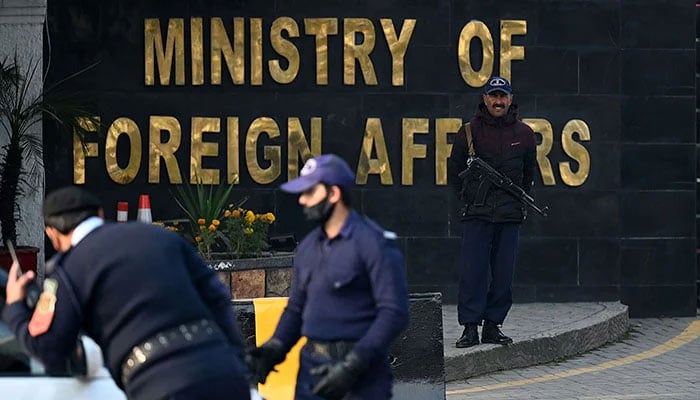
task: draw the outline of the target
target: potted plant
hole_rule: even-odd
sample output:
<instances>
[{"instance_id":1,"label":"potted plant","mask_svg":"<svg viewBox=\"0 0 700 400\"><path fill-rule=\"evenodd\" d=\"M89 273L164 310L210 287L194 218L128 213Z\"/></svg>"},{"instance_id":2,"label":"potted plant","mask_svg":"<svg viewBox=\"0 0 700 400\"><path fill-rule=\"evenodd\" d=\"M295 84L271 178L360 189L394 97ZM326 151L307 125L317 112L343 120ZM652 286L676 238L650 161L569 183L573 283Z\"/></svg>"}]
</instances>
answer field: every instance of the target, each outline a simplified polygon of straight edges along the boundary
<instances>
[{"instance_id":1,"label":"potted plant","mask_svg":"<svg viewBox=\"0 0 700 400\"><path fill-rule=\"evenodd\" d=\"M29 60L24 68L16 55L12 58L6 57L0 63L0 135L4 135L3 145L0 149L0 234L3 246L7 240L17 243L17 223L21 218L22 213L19 202L20 196L27 190L42 186L43 174L42 141L37 132L43 117L56 123L60 131L71 135L76 134L82 139L87 131L82 127L92 124L99 127L99 120L82 107L78 93L68 93L61 91L61 83L93 67L92 65L48 87L44 85L46 76L41 76L41 61ZM36 254L39 249L17 246L20 257L28 252L31 256L20 261L25 269L36 269ZM35 82L41 78L41 86L37 91ZM0 261L2 265L9 266L8 261Z\"/></svg>"}]
</instances>

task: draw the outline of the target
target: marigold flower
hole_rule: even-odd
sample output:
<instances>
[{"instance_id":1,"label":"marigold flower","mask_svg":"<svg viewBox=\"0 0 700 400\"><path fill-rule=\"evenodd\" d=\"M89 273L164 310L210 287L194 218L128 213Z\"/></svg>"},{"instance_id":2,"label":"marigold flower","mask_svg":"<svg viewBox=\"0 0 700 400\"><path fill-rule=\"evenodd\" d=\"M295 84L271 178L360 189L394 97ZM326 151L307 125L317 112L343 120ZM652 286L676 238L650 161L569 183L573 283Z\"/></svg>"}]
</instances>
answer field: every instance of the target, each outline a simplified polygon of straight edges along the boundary
<instances>
[{"instance_id":1,"label":"marigold flower","mask_svg":"<svg viewBox=\"0 0 700 400\"><path fill-rule=\"evenodd\" d=\"M237 209L235 210L231 213L234 218L237 218L241 216L241 212L240 209Z\"/></svg>"},{"instance_id":2,"label":"marigold flower","mask_svg":"<svg viewBox=\"0 0 700 400\"><path fill-rule=\"evenodd\" d=\"M216 226L214 224L210 224L212 225L209 225L208 229L211 233L212 232L216 231Z\"/></svg>"},{"instance_id":3,"label":"marigold flower","mask_svg":"<svg viewBox=\"0 0 700 400\"><path fill-rule=\"evenodd\" d=\"M249 235L250 235L255 231L252 228L248 227L244 229L244 234Z\"/></svg>"},{"instance_id":4,"label":"marigold flower","mask_svg":"<svg viewBox=\"0 0 700 400\"><path fill-rule=\"evenodd\" d=\"M246 213L245 219L248 224L252 224L252 223L255 219L255 215L252 211L248 210Z\"/></svg>"},{"instance_id":5,"label":"marigold flower","mask_svg":"<svg viewBox=\"0 0 700 400\"><path fill-rule=\"evenodd\" d=\"M204 225L206 222L207 221L203 218L199 218L197 221L198 225Z\"/></svg>"},{"instance_id":6,"label":"marigold flower","mask_svg":"<svg viewBox=\"0 0 700 400\"><path fill-rule=\"evenodd\" d=\"M224 217L228 217L227 218L231 216L232 212L231 214L231 211L227 210L225 210L224 215Z\"/></svg>"},{"instance_id":7,"label":"marigold flower","mask_svg":"<svg viewBox=\"0 0 700 400\"><path fill-rule=\"evenodd\" d=\"M196 242L199 242L203 239L199 236L196 236L195 239Z\"/></svg>"},{"instance_id":8,"label":"marigold flower","mask_svg":"<svg viewBox=\"0 0 700 400\"><path fill-rule=\"evenodd\" d=\"M212 225L216 226L215 227L220 225L220 221L217 219L213 219L212 221Z\"/></svg>"},{"instance_id":9,"label":"marigold flower","mask_svg":"<svg viewBox=\"0 0 700 400\"><path fill-rule=\"evenodd\" d=\"M200 225L199 228L200 231L203 231L207 228L203 225Z\"/></svg>"},{"instance_id":10,"label":"marigold flower","mask_svg":"<svg viewBox=\"0 0 700 400\"><path fill-rule=\"evenodd\" d=\"M265 214L265 216L267 220L270 224L274 222L276 219L275 215L271 212L269 212Z\"/></svg>"}]
</instances>

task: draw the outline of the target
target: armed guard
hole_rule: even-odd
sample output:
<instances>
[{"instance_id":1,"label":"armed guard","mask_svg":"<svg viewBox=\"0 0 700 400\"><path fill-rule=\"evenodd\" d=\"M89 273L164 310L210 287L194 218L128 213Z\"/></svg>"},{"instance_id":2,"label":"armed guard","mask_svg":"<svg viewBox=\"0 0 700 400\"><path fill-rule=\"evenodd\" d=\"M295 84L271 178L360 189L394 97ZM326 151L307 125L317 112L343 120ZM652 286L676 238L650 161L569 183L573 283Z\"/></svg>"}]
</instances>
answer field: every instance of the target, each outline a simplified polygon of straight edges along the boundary
<instances>
[{"instance_id":1,"label":"armed guard","mask_svg":"<svg viewBox=\"0 0 700 400\"><path fill-rule=\"evenodd\" d=\"M483 324L481 343L510 344L512 340L501 332L500 328L512 304L512 285L518 242L519 228L526 216L526 207L522 200L530 198L536 162L536 146L534 133L530 127L518 119L517 105L513 103L512 87L506 78L496 76L490 78L484 88L482 99L474 116L457 134L448 165L448 181L457 192L463 205L460 213L463 224L463 267L461 271L458 298L458 319L464 330L455 347L462 348L479 344L477 325ZM523 191L521 196L517 190L508 190L486 175L483 168L468 168L468 164L477 157Z\"/></svg>"}]
</instances>

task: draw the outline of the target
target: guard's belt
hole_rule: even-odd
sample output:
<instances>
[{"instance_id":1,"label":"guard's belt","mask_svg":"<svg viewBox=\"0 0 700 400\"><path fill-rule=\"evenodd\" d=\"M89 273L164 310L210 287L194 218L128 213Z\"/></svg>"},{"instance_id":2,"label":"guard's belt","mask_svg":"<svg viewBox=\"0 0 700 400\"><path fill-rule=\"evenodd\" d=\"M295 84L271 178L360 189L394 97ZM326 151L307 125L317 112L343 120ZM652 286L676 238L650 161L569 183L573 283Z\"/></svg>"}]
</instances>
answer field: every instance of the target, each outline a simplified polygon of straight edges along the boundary
<instances>
[{"instance_id":1,"label":"guard's belt","mask_svg":"<svg viewBox=\"0 0 700 400\"><path fill-rule=\"evenodd\" d=\"M305 347L308 351L336 360L343 359L353 348L356 342L348 341L326 341L308 340Z\"/></svg>"},{"instance_id":2,"label":"guard's belt","mask_svg":"<svg viewBox=\"0 0 700 400\"><path fill-rule=\"evenodd\" d=\"M217 324L207 319L203 319L182 324L176 327L162 331L152 336L147 340L133 348L121 365L121 380L123 385L127 384L132 376L136 372L146 363L157 358L167 350L171 350L177 348L186 348L222 338L222 334Z\"/></svg>"}]
</instances>

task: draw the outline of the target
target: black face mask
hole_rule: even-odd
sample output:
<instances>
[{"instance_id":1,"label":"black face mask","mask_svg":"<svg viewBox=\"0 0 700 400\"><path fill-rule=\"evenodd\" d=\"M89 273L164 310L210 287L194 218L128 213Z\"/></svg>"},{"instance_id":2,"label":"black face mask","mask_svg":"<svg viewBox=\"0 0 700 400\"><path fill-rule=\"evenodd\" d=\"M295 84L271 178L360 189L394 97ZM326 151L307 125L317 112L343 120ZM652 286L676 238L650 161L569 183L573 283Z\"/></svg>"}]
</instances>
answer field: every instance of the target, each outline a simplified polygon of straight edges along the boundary
<instances>
[{"instance_id":1,"label":"black face mask","mask_svg":"<svg viewBox=\"0 0 700 400\"><path fill-rule=\"evenodd\" d=\"M329 202L329 197L330 193L328 193L326 197L316 205L308 207L303 207L303 211L305 216L308 221L315 222L321 224L325 223L330 217L336 205Z\"/></svg>"}]
</instances>

